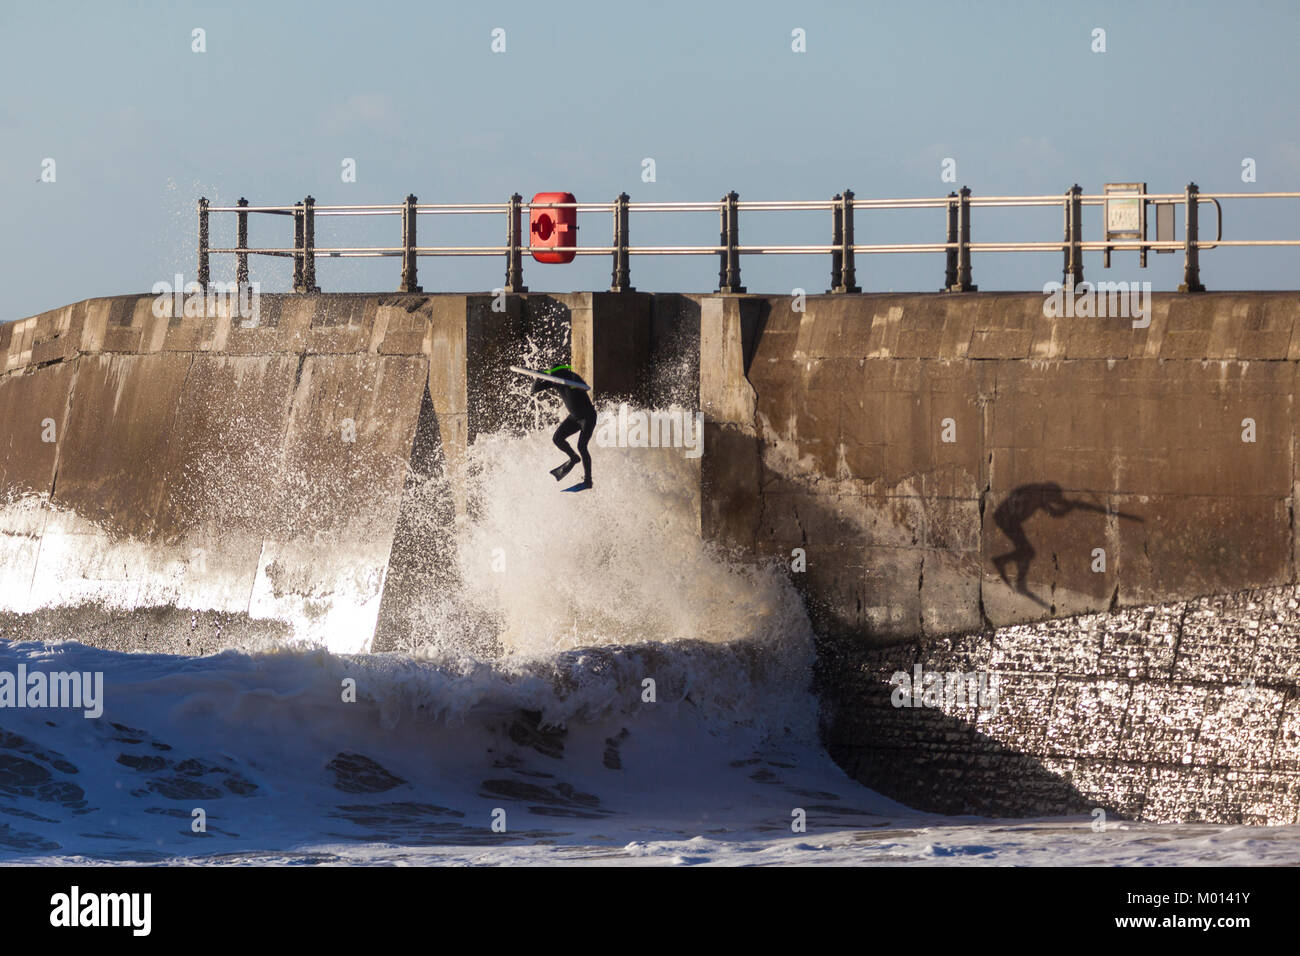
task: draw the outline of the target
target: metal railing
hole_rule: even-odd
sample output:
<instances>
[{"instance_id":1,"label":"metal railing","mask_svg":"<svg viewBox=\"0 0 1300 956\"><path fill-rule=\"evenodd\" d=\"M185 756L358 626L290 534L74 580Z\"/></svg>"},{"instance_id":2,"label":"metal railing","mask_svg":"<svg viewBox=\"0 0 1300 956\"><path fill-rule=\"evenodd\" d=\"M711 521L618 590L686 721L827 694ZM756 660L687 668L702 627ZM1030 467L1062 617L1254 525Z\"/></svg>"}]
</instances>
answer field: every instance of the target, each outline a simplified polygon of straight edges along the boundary
<instances>
[{"instance_id":1,"label":"metal railing","mask_svg":"<svg viewBox=\"0 0 1300 956\"><path fill-rule=\"evenodd\" d=\"M606 246L545 246L544 252L612 256L611 291L634 291L630 277L631 255L718 255L719 263L718 293L742 293L740 257L748 255L831 255L831 293L860 293L856 265L857 254L945 253L946 263L942 292L975 291L970 258L974 252L1063 252L1063 288L1070 290L1083 281L1083 252L1102 250L1108 258L1111 250L1138 249L1144 266L1147 251L1184 253L1184 277L1178 291L1205 291L1200 279L1199 251L1224 246L1300 246L1300 239L1222 239L1222 199L1300 199L1300 192L1271 192L1202 194L1193 182L1182 193L1122 195L1112 194L1085 195L1077 184L1063 195L974 197L966 186L943 197L900 199L859 199L848 189L828 200L788 201L741 201L734 190L716 202L634 202L623 192L613 202L525 203L517 192L505 203L419 204L414 194L398 204L317 206L312 196L290 206L252 206L242 197L235 206L211 206L205 197L198 201L198 282L206 289L210 282L210 255L236 255L236 283L248 284L248 256L292 257L294 292L316 292L316 258L397 257L402 259L400 292L422 292L417 280L417 259L422 256L506 256L505 292L524 292L522 256L534 250L521 241L523 212L544 209L572 209L580 213L613 213L612 243ZM1061 241L971 241L971 210L975 207L1051 207L1062 207L1065 228ZM831 242L811 245L741 245L738 214L747 211L830 211ZM721 233L717 245L631 246L629 239L629 215L634 212L701 212L718 211ZM945 209L946 233L944 242L856 243L853 222L857 210ZM420 246L416 224L420 215L503 215L507 218L506 243L501 246ZM315 219L322 216L391 216L401 217L401 245L373 247L320 247L315 244ZM1121 199L1141 201L1142 238L1083 240L1082 209ZM248 245L249 214L290 216L294 225L293 247L254 248ZM1183 205L1184 235L1180 241L1171 237L1145 238L1146 206ZM213 212L237 215L237 246L214 248L209 244L209 217ZM1217 209L1216 238L1200 240L1199 206L1211 202Z\"/></svg>"}]
</instances>

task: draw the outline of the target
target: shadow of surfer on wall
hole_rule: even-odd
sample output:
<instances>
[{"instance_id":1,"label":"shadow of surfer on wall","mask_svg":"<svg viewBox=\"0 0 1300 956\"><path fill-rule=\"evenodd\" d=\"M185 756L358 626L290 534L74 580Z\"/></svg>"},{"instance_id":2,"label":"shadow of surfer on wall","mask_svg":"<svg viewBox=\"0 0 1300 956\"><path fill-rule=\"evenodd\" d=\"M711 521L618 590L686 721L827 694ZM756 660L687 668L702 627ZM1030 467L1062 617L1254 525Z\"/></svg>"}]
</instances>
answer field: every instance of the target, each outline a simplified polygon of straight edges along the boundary
<instances>
[{"instance_id":1,"label":"shadow of surfer on wall","mask_svg":"<svg viewBox=\"0 0 1300 956\"><path fill-rule=\"evenodd\" d=\"M993 557L992 561L1004 583L1011 585L1006 572L1007 564L1015 563L1017 569L1016 582L1013 589L1047 609L1050 605L1028 590L1027 579L1030 564L1037 553L1024 531L1023 523L1041 509L1054 518L1062 517L1075 510L1084 510L1140 522L1145 519L1130 514L1110 511L1106 508L1082 501L1066 499L1061 486L1053 481L1022 485L1012 490L1005 500L994 510L993 519L997 526L1015 546L1012 551Z\"/></svg>"}]
</instances>

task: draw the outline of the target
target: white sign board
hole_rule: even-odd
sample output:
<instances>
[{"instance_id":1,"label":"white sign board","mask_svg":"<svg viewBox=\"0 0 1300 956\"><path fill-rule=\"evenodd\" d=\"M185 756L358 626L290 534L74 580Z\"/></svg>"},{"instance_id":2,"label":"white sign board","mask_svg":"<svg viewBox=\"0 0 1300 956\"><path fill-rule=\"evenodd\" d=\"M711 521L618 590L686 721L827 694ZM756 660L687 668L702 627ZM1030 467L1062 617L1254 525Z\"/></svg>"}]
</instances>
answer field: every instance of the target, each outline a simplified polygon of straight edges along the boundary
<instances>
[{"instance_id":1,"label":"white sign board","mask_svg":"<svg viewBox=\"0 0 1300 956\"><path fill-rule=\"evenodd\" d=\"M1105 189L1106 198L1105 205L1106 231L1106 239L1127 238L1145 239L1144 195L1146 190L1145 183L1124 183L1122 184L1106 184Z\"/></svg>"}]
</instances>

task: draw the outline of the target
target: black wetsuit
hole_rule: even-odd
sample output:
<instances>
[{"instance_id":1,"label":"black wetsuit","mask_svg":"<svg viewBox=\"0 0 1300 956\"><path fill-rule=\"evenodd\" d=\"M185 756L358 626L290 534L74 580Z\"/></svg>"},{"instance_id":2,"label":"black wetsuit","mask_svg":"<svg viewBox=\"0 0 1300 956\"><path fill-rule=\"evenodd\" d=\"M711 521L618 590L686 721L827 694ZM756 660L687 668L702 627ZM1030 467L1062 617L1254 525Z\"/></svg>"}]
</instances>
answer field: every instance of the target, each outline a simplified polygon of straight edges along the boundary
<instances>
[{"instance_id":1,"label":"black wetsuit","mask_svg":"<svg viewBox=\"0 0 1300 956\"><path fill-rule=\"evenodd\" d=\"M553 440L556 446L568 456L569 461L551 471L558 481L562 479L579 460L584 467L584 483L591 485L591 461L588 449L588 444L596 426L597 414L586 390L562 385L538 379L532 387L533 395L549 388L557 391L569 414L554 431ZM562 366L547 372L551 375L584 384L584 380L568 366ZM575 433L579 433L576 455L566 438Z\"/></svg>"}]
</instances>

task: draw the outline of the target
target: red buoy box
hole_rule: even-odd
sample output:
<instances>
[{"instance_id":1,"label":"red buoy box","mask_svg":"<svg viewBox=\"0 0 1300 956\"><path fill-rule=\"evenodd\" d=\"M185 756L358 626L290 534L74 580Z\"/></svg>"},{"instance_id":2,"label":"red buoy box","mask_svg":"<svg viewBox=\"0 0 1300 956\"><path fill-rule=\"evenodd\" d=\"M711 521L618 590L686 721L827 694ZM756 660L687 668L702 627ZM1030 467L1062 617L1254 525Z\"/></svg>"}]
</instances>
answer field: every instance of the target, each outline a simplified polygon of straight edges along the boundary
<instances>
[{"instance_id":1,"label":"red buoy box","mask_svg":"<svg viewBox=\"0 0 1300 956\"><path fill-rule=\"evenodd\" d=\"M530 207L530 234L529 247L534 260L544 263L570 263L577 254L572 251L564 252L546 251L558 247L577 247L577 208L535 208L540 204L577 202L574 195L567 192L545 192L534 195Z\"/></svg>"}]
</instances>

